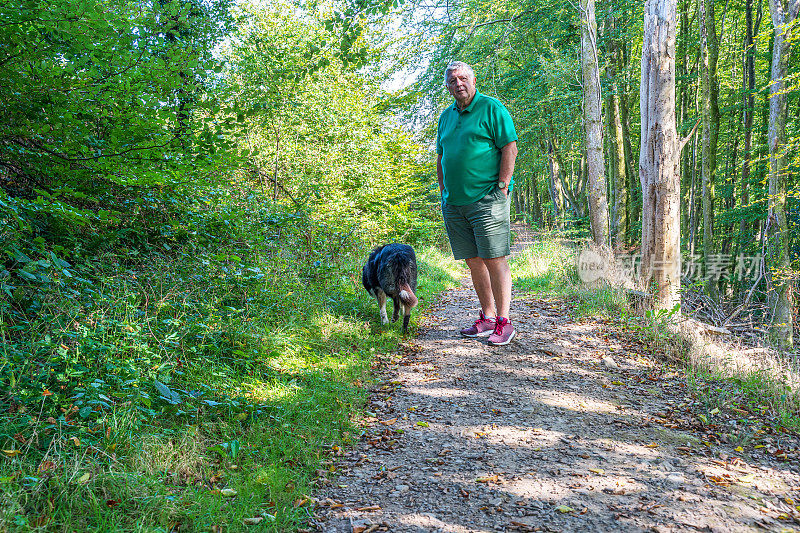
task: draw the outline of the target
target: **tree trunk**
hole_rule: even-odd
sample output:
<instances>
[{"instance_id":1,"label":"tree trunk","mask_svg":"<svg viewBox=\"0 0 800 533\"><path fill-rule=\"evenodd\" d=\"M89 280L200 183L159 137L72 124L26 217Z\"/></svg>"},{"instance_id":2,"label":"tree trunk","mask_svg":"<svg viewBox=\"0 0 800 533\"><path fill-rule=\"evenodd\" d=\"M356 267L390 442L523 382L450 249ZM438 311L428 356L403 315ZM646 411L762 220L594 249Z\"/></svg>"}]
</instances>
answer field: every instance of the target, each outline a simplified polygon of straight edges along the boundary
<instances>
[{"instance_id":1,"label":"tree trunk","mask_svg":"<svg viewBox=\"0 0 800 533\"><path fill-rule=\"evenodd\" d=\"M564 208L564 196L561 183L562 181L559 162L554 153L554 147L552 142L547 142L547 151L549 167L549 185L548 190L553 207L553 216L554 222L560 226L559 220Z\"/></svg>"},{"instance_id":2,"label":"tree trunk","mask_svg":"<svg viewBox=\"0 0 800 533\"><path fill-rule=\"evenodd\" d=\"M691 168L691 181L688 207L689 213L689 256L693 257L695 254L698 224L697 193L697 173L696 168L697 160L697 135L691 141L692 145L691 160L690 158Z\"/></svg>"},{"instance_id":3,"label":"tree trunk","mask_svg":"<svg viewBox=\"0 0 800 533\"><path fill-rule=\"evenodd\" d=\"M640 187L636 179L638 173L638 166L634 158L631 139L630 122L627 100L624 95L620 95L619 103L620 107L620 116L623 134L623 146L626 165L626 174L628 181L628 214L629 228L640 221L641 211L641 194Z\"/></svg>"},{"instance_id":4,"label":"tree trunk","mask_svg":"<svg viewBox=\"0 0 800 533\"><path fill-rule=\"evenodd\" d=\"M786 213L786 181L787 177L786 138L786 126L788 111L786 80L789 59L791 52L791 26L800 11L800 0L770 0L770 8L774 29L774 43L771 72L770 95L770 109L768 134L769 152L769 171L768 222L772 226L773 238L769 238L772 279L772 283L775 291L771 331L772 340L780 346L791 349L793 342L792 288L791 265L789 255L789 237Z\"/></svg>"},{"instance_id":5,"label":"tree trunk","mask_svg":"<svg viewBox=\"0 0 800 533\"><path fill-rule=\"evenodd\" d=\"M514 206L514 219L519 220L523 216L524 212L524 199L521 198L522 187L518 186L513 189L512 195L512 199Z\"/></svg>"},{"instance_id":6,"label":"tree trunk","mask_svg":"<svg viewBox=\"0 0 800 533\"><path fill-rule=\"evenodd\" d=\"M569 174L566 178L564 172L559 172L558 175L561 185L561 191L563 198L569 206L576 218L582 218L584 214L581 201L583 196L581 188L582 176L580 172L576 175L574 171L574 159ZM563 169L565 165L560 152L554 148L552 153L557 163L559 169ZM555 147L554 143L550 144Z\"/></svg>"},{"instance_id":7,"label":"tree trunk","mask_svg":"<svg viewBox=\"0 0 800 533\"><path fill-rule=\"evenodd\" d=\"M280 151L281 128L279 124L274 127L275 131L275 145L274 168L274 175L273 179L274 183L273 200L277 202L279 191L279 173Z\"/></svg>"},{"instance_id":8,"label":"tree trunk","mask_svg":"<svg viewBox=\"0 0 800 533\"><path fill-rule=\"evenodd\" d=\"M539 197L536 177L534 174L528 184L529 190L529 203L532 207L532 213L534 220L538 221L543 227L544 223L544 219L541 204Z\"/></svg>"},{"instance_id":9,"label":"tree trunk","mask_svg":"<svg viewBox=\"0 0 800 533\"><path fill-rule=\"evenodd\" d=\"M609 53L611 57L607 69L608 76L610 80L610 89L606 101L606 110L608 134L609 164L609 175L611 186L613 192L611 213L612 233L612 244L616 250L625 245L625 236L628 230L627 179L622 122L620 114L620 85L618 81L619 72L617 71L615 58L621 57L621 50L617 42L612 39L609 45ZM615 21L611 21L612 26Z\"/></svg>"},{"instance_id":10,"label":"tree trunk","mask_svg":"<svg viewBox=\"0 0 800 533\"><path fill-rule=\"evenodd\" d=\"M756 15L756 22L753 21L753 0L746 0L745 13L746 30L743 69L743 115L744 137L743 160L740 187L740 200L742 208L747 208L750 202L749 197L750 176L752 153L752 133L755 108L755 59L756 49L754 41L754 37L758 32L762 16L762 4L759 0ZM743 217L740 223L739 229L741 248L748 242L746 235L748 228L747 220Z\"/></svg>"},{"instance_id":11,"label":"tree trunk","mask_svg":"<svg viewBox=\"0 0 800 533\"><path fill-rule=\"evenodd\" d=\"M595 17L595 0L580 0L581 20L581 49L584 104L584 119L589 196L589 209L593 241L597 246L607 247L609 243L608 214L608 205L606 191L605 167L603 155L602 104L597 48L597 27Z\"/></svg>"},{"instance_id":12,"label":"tree trunk","mask_svg":"<svg viewBox=\"0 0 800 533\"><path fill-rule=\"evenodd\" d=\"M719 122L718 94L719 88L717 76L718 42L715 23L714 0L698 0L698 9L700 24L700 36L702 68L701 77L702 121L703 119L701 159L703 226L703 258L706 274L710 271L709 267L714 252L713 243L714 228L713 227L716 174L716 157ZM707 277L706 290L714 299L717 295L717 281L710 276Z\"/></svg>"},{"instance_id":13,"label":"tree trunk","mask_svg":"<svg viewBox=\"0 0 800 533\"><path fill-rule=\"evenodd\" d=\"M644 21L640 93L641 123L640 174L643 199L642 226L642 261L641 270L645 287L653 289L653 304L656 309L671 309L680 303L680 200L679 147L675 119L675 49L677 0L645 0Z\"/></svg>"},{"instance_id":14,"label":"tree trunk","mask_svg":"<svg viewBox=\"0 0 800 533\"><path fill-rule=\"evenodd\" d=\"M678 77L681 81L678 96L678 129L685 131L689 108L688 74L689 68L688 64L689 60L688 46L689 42L689 17L688 13L691 0L681 0L680 8L679 37L676 45L677 51L676 71ZM691 194L690 152L684 149L681 153L681 193L683 205L690 206ZM684 208L681 213L681 234L688 236L691 208Z\"/></svg>"},{"instance_id":15,"label":"tree trunk","mask_svg":"<svg viewBox=\"0 0 800 533\"><path fill-rule=\"evenodd\" d=\"M608 162L607 173L607 196L609 203L609 229L612 248L615 246L616 236L618 232L618 224L617 220L618 216L617 193L616 187L617 181L618 167L612 157L612 133L610 129L613 123L611 115L611 89L606 94L604 107L606 131L603 137L604 159Z\"/></svg>"}]
</instances>

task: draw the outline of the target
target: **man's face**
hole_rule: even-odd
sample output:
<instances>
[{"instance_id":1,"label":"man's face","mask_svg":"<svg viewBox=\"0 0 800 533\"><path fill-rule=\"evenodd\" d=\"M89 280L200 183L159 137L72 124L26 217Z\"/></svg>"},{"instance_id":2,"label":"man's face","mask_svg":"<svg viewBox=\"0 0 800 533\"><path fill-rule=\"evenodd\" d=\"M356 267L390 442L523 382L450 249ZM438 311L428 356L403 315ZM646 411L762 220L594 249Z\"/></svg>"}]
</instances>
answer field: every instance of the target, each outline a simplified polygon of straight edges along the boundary
<instances>
[{"instance_id":1,"label":"man's face","mask_svg":"<svg viewBox=\"0 0 800 533\"><path fill-rule=\"evenodd\" d=\"M447 86L448 90L453 97L460 103L470 102L476 93L476 78L465 71L461 70L455 70L448 73Z\"/></svg>"}]
</instances>

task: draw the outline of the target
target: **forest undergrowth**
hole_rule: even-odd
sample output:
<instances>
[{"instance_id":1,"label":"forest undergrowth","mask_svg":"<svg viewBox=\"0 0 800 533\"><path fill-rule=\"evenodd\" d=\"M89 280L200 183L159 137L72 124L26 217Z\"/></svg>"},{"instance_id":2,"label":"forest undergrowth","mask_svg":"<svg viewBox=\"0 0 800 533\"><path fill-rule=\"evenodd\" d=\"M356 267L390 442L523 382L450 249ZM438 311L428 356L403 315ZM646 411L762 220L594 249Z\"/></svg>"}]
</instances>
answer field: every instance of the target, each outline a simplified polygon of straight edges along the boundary
<instances>
[{"instance_id":1,"label":"forest undergrowth","mask_svg":"<svg viewBox=\"0 0 800 533\"><path fill-rule=\"evenodd\" d=\"M393 350L401 339L398 325L380 326L376 305L360 285L360 267L370 248L367 235L331 227L303 212L284 212L255 196L241 201L211 193L182 212L174 193L150 202L163 216L148 213L149 229L133 223L105 234L118 236L114 242L97 243L93 252L37 251L36 243L16 247L15 269L30 274L26 284L17 282L0 309L2 343L0 431L0 531L238 531L259 523L267 531L302 528L316 479L326 460L355 438L359 429L351 421L361 408L370 387L372 363L379 354ZM460 276L460 266L422 239L418 243L421 307Z\"/></svg>"}]
</instances>

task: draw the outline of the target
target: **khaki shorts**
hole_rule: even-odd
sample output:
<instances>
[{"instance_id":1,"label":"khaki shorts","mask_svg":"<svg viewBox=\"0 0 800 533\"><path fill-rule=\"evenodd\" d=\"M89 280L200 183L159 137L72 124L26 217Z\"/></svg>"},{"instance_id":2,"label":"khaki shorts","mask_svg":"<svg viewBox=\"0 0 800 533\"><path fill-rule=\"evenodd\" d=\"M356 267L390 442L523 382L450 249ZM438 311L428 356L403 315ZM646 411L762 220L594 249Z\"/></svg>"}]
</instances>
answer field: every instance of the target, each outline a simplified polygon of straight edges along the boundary
<instances>
[{"instance_id":1,"label":"khaki shorts","mask_svg":"<svg viewBox=\"0 0 800 533\"><path fill-rule=\"evenodd\" d=\"M487 259L506 256L510 254L510 198L496 185L487 195L474 203L463 206L454 206L442 201L442 210L445 226L455 259L468 259L476 257Z\"/></svg>"}]
</instances>

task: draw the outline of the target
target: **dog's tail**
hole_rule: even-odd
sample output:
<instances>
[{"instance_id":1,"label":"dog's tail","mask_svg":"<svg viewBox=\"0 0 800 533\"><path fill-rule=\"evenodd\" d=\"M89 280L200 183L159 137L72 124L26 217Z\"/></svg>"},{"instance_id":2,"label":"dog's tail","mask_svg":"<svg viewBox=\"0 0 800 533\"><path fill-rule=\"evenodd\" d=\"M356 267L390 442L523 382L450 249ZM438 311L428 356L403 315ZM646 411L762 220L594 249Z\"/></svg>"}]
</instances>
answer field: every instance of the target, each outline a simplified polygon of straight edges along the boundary
<instances>
[{"instance_id":1,"label":"dog's tail","mask_svg":"<svg viewBox=\"0 0 800 533\"><path fill-rule=\"evenodd\" d=\"M400 300L407 306L411 308L415 307L418 303L418 299L409 285L402 281L399 285L400 290L399 295Z\"/></svg>"}]
</instances>

